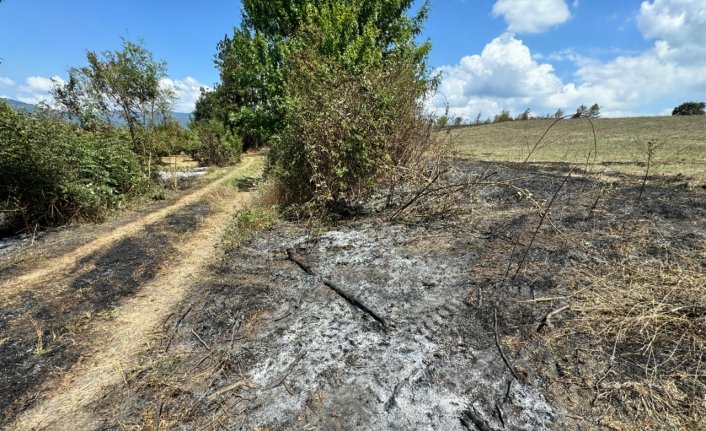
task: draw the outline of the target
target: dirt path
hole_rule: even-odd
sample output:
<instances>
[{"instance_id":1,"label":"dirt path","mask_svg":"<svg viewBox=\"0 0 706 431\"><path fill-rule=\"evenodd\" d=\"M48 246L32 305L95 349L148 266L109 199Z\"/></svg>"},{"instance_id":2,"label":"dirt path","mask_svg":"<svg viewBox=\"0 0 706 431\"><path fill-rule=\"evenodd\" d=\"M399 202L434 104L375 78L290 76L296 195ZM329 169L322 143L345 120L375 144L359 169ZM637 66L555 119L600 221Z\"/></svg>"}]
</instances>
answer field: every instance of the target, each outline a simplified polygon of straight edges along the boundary
<instances>
[{"instance_id":1,"label":"dirt path","mask_svg":"<svg viewBox=\"0 0 706 431\"><path fill-rule=\"evenodd\" d=\"M149 346L154 334L169 315L183 299L203 269L208 266L231 214L250 200L249 192L231 192L225 197L216 188L246 171L255 161L248 156L243 164L222 178L186 196L171 206L150 214L145 218L121 227L105 237L97 239L42 269L26 275L25 280L39 281L68 267L83 255L93 253L102 248L117 248L118 254L132 254L139 262L142 243L130 243L132 236L158 235L159 231L151 230L155 224L170 224L169 220L156 223L173 212L179 211L199 220L195 228L188 223L182 236L169 237L174 244L166 244L162 238L153 239L156 248L170 248L176 250L161 256L154 273L146 282L127 294L109 312L109 317L92 320L76 339L70 349L77 352L62 355L77 358L67 370L46 376L35 386L30 385L23 397L32 400L15 409L23 411L8 423L8 429L22 430L35 429L94 429L99 426L98 421L86 407L112 385L123 381L126 371L134 367L141 352ZM210 207L217 209L201 213L205 201L211 201ZM134 245L125 249L112 244L124 242ZM104 266L100 259L92 265ZM138 262L129 268L145 266ZM117 270L113 268L103 267L101 271ZM17 331L16 327L10 326L10 330Z\"/></svg>"},{"instance_id":2,"label":"dirt path","mask_svg":"<svg viewBox=\"0 0 706 431\"><path fill-rule=\"evenodd\" d=\"M149 225L165 218L170 214L195 203L202 199L206 194L229 181L237 174L246 170L254 163L255 158L246 156L239 167L221 178L184 196L169 207L162 208L136 220L123 225L69 252L45 262L38 268L15 277L11 280L0 285L0 300L17 294L22 291L27 290L43 282L54 275L67 272L79 261L127 237L134 235Z\"/></svg>"}]
</instances>

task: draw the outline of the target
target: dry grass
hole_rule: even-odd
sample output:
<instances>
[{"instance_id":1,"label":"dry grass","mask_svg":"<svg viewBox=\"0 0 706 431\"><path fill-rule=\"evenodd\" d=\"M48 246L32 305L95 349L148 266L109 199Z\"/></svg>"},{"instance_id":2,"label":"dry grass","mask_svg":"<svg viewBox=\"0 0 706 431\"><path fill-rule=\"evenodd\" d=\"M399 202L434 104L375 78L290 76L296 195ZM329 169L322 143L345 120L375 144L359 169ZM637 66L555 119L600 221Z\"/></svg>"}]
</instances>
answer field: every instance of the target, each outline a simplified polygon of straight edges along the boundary
<instances>
[{"instance_id":1,"label":"dry grass","mask_svg":"<svg viewBox=\"0 0 706 431\"><path fill-rule=\"evenodd\" d=\"M695 248L672 245L653 255L644 251L658 248L661 234L657 228L635 228L619 233L620 240L608 250L595 251L597 261L602 262L598 267L578 267L561 278L575 289L569 297L570 308L563 313L564 323L548 337L561 350L579 349L587 355L584 360L598 365L589 376L583 375L585 383L594 392L593 409L602 413L601 424L610 429L625 431L642 430L706 430L706 275L703 251L706 245L703 241Z\"/></svg>"},{"instance_id":2,"label":"dry grass","mask_svg":"<svg viewBox=\"0 0 706 431\"><path fill-rule=\"evenodd\" d=\"M585 334L599 349L600 354L609 366L602 381L596 383L596 399L608 406L617 404L621 407L612 415L616 429L704 429L706 413L706 373L704 359L706 348L706 276L701 269L665 266L663 262L629 262L616 273L597 275L589 278L592 286L577 295L571 309L574 314L561 336Z\"/></svg>"},{"instance_id":3,"label":"dry grass","mask_svg":"<svg viewBox=\"0 0 706 431\"><path fill-rule=\"evenodd\" d=\"M655 175L673 175L682 174L700 181L706 180L706 116L687 117L654 117L611 119L593 119L597 141L597 155L591 124L585 120L565 120L556 124L531 156L528 162L560 162L582 164L596 160L597 168L632 174L644 174L648 144L652 142L654 146L654 155L652 171ZM531 121L518 121L454 129L451 132L461 154L475 159L505 161L523 161L551 124L553 120L535 120Z\"/></svg>"},{"instance_id":4,"label":"dry grass","mask_svg":"<svg viewBox=\"0 0 706 431\"><path fill-rule=\"evenodd\" d=\"M140 353L154 341L157 330L183 300L200 272L207 268L214 257L214 245L223 234L230 212L239 209L250 200L250 193L239 193L236 197L226 193L214 193L213 189L221 188L221 183L230 179L233 175L228 175L206 190L201 190L199 196L208 195L219 209L191 234L190 240L179 248L179 252L163 265L155 277L140 287L140 294L120 302L115 309L115 318L92 324L86 335L91 341L91 350L82 352L86 360L75 365L67 372L55 379L49 379L43 383L42 402L24 411L9 428L18 430L31 429L94 429L97 419L89 406L106 393L106 389L118 383L127 381L125 370L129 370L140 361ZM146 420L143 429L170 429L168 422L153 423ZM231 211L214 201L220 197L226 199ZM45 349L37 326L37 349ZM250 164L245 164L241 169L247 168Z\"/></svg>"}]
</instances>

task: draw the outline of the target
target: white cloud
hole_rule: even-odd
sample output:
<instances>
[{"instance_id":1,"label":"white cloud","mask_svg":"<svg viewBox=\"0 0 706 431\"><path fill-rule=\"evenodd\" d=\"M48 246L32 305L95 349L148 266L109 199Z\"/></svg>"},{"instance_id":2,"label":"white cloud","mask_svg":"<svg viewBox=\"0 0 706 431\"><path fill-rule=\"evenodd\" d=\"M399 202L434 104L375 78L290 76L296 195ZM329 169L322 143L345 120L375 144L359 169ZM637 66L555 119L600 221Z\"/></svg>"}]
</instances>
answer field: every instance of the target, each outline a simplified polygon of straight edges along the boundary
<instances>
[{"instance_id":1,"label":"white cloud","mask_svg":"<svg viewBox=\"0 0 706 431\"><path fill-rule=\"evenodd\" d=\"M642 2L638 18L638 25L645 37L663 40L675 48L691 45L706 45L706 3L702 0L654 0Z\"/></svg>"},{"instance_id":2,"label":"white cloud","mask_svg":"<svg viewBox=\"0 0 706 431\"><path fill-rule=\"evenodd\" d=\"M9 87L14 85L15 83L11 79L4 77L0 76L0 86L4 86Z\"/></svg>"},{"instance_id":3,"label":"white cloud","mask_svg":"<svg viewBox=\"0 0 706 431\"><path fill-rule=\"evenodd\" d=\"M546 55L533 54L522 41L509 34L505 34L491 41L479 55L465 56L457 65L441 67L444 75L440 88L442 95L433 100L436 112L441 112L446 101L452 114L473 118L479 110L491 115L505 108L516 114L529 107L537 114L553 112L559 107L570 113L580 105L597 103L602 106L603 116L616 116L646 114L663 114L679 103L699 97L706 93L706 27L706 3L702 0L655 0L643 2L638 15L638 24L645 37L656 39L653 47L643 52L619 53L610 61L602 61L568 50ZM541 61L560 61L573 63L576 67L571 80L563 81L555 74L552 66Z\"/></svg>"},{"instance_id":4,"label":"white cloud","mask_svg":"<svg viewBox=\"0 0 706 431\"><path fill-rule=\"evenodd\" d=\"M174 110L177 112L181 112L192 113L195 107L195 104L199 97L201 88L208 88L206 86L190 76L183 79L173 79L165 78L160 81L160 85L164 88L170 88L174 91L177 98L175 103Z\"/></svg>"},{"instance_id":5,"label":"white cloud","mask_svg":"<svg viewBox=\"0 0 706 431\"><path fill-rule=\"evenodd\" d=\"M447 104L453 114L468 117L482 111L487 114L496 113L502 109L523 110L540 98L561 91L563 84L555 74L551 64L541 64L532 58L529 48L511 34L506 33L487 44L480 55L465 56L457 65L440 67L443 77L439 90L440 94L435 101L435 105L440 108Z\"/></svg>"},{"instance_id":6,"label":"white cloud","mask_svg":"<svg viewBox=\"0 0 706 431\"><path fill-rule=\"evenodd\" d=\"M568 6L564 0L499 0L494 4L492 12L494 17L503 16L508 25L508 31L520 33L537 33L545 31L554 26L568 21L571 17L570 11Z\"/></svg>"},{"instance_id":7,"label":"white cloud","mask_svg":"<svg viewBox=\"0 0 706 431\"><path fill-rule=\"evenodd\" d=\"M42 102L49 104L50 106L54 104L54 100L50 92L54 86L54 82L64 83L65 81L61 77L57 76L49 78L38 76L34 76L26 79L25 85L20 86L15 98L20 101L25 103L36 104Z\"/></svg>"},{"instance_id":8,"label":"white cloud","mask_svg":"<svg viewBox=\"0 0 706 431\"><path fill-rule=\"evenodd\" d=\"M51 78L40 77L38 76L33 76L26 79L27 84L26 88L32 91L42 91L49 92L53 88L54 84ZM56 79L60 79L62 78L54 77Z\"/></svg>"},{"instance_id":9,"label":"white cloud","mask_svg":"<svg viewBox=\"0 0 706 431\"><path fill-rule=\"evenodd\" d=\"M666 53L675 61L682 63L692 63L702 61L706 56L706 7L706 3L702 0L655 0L651 2L647 1L642 3L637 21L638 26L645 37L651 39L656 39L666 45Z\"/></svg>"}]
</instances>

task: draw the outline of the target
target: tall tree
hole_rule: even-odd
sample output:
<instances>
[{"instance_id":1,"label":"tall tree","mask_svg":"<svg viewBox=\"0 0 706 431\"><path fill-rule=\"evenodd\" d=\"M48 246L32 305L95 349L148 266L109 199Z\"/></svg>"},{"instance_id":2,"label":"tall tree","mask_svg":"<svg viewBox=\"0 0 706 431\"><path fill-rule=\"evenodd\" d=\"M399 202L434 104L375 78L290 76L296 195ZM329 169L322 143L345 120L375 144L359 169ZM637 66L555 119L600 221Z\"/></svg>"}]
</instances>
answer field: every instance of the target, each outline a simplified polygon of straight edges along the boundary
<instances>
[{"instance_id":1,"label":"tall tree","mask_svg":"<svg viewBox=\"0 0 706 431\"><path fill-rule=\"evenodd\" d=\"M415 0L244 0L242 25L234 30L234 34L219 43L216 64L220 71L221 82L212 92L204 93L196 109L195 118L217 118L235 128L244 136L247 145L252 145L268 138L282 128L284 95L287 79L287 54L303 44L315 44L321 54L335 59L350 70L361 69L392 56L412 58L419 66L420 77L426 74L426 58L430 48L429 43L417 44L415 40L429 11L428 1L412 17L407 14Z\"/></svg>"},{"instance_id":2,"label":"tall tree","mask_svg":"<svg viewBox=\"0 0 706 431\"><path fill-rule=\"evenodd\" d=\"M123 40L122 48L115 51L105 51L101 55L89 50L86 55L88 66L69 68L69 79L65 82L55 82L53 94L59 106L71 116L78 120L85 129L95 127L96 121L114 122L116 115L124 121L128 128L134 148L151 161L149 137L143 136L142 131L151 129L169 119L175 95L173 89L163 86L160 82L167 74L166 63L154 59L152 53L146 49L142 41L134 42Z\"/></svg>"}]
</instances>

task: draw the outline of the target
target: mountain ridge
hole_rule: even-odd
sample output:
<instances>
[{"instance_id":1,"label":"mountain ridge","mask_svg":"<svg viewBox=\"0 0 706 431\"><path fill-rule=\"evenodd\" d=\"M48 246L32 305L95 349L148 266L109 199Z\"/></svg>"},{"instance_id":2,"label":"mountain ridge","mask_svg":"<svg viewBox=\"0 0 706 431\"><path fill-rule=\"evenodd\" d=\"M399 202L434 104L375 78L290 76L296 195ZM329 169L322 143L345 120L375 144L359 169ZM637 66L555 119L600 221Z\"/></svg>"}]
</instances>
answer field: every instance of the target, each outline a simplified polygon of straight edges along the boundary
<instances>
[{"instance_id":1,"label":"mountain ridge","mask_svg":"<svg viewBox=\"0 0 706 431\"><path fill-rule=\"evenodd\" d=\"M5 101L11 108L17 109L24 110L28 112L34 112L36 109L36 105L8 98L4 98L0 97L0 100ZM190 119L191 113L184 113L171 111L171 116L177 121L184 127L188 127Z\"/></svg>"}]
</instances>

